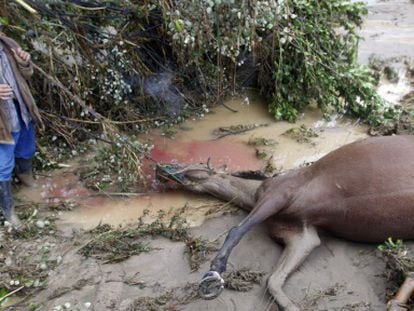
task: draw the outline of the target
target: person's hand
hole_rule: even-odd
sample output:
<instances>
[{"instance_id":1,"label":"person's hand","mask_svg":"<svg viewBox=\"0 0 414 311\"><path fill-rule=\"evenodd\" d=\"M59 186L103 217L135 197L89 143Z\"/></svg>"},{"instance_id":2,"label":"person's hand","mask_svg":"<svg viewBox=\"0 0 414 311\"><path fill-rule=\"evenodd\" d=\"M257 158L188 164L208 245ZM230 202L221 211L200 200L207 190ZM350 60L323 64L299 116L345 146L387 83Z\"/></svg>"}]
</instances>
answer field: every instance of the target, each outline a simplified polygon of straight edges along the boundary
<instances>
[{"instance_id":1,"label":"person's hand","mask_svg":"<svg viewBox=\"0 0 414 311\"><path fill-rule=\"evenodd\" d=\"M16 49L12 49L13 52L15 57L20 59L24 62L26 62L26 63L30 61L31 57L29 53L23 50L20 47Z\"/></svg>"},{"instance_id":2,"label":"person's hand","mask_svg":"<svg viewBox=\"0 0 414 311\"><path fill-rule=\"evenodd\" d=\"M7 100L12 98L13 96L13 91L11 87L7 84L0 84L0 99L3 100Z\"/></svg>"}]
</instances>

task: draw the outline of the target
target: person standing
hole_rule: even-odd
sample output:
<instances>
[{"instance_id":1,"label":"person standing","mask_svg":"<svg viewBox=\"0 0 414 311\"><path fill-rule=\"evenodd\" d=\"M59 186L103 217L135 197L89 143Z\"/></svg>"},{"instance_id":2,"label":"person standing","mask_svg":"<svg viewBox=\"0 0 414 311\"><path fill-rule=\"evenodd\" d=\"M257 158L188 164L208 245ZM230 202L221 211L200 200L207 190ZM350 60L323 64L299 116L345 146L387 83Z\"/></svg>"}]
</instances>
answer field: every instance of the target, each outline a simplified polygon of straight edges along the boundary
<instances>
[{"instance_id":1,"label":"person standing","mask_svg":"<svg viewBox=\"0 0 414 311\"><path fill-rule=\"evenodd\" d=\"M17 42L5 35L0 28L0 205L3 215L7 221L17 228L21 226L21 222L15 212L13 200L11 183L13 170L24 185L28 186L32 186L34 182L32 171L32 161L35 151L35 132L34 125L37 123L42 123L38 108L32 95L27 80L33 75L33 68L30 60L31 58L30 54L22 49Z\"/></svg>"}]
</instances>

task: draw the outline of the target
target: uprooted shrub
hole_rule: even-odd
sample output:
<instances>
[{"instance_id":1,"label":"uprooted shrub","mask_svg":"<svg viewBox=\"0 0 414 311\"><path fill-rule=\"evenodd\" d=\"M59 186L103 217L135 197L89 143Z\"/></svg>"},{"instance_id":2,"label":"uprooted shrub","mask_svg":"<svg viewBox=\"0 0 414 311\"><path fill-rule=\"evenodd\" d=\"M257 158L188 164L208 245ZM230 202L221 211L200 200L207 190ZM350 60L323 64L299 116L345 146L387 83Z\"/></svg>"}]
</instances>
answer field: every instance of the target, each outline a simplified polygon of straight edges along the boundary
<instances>
[{"instance_id":1,"label":"uprooted shrub","mask_svg":"<svg viewBox=\"0 0 414 311\"><path fill-rule=\"evenodd\" d=\"M327 116L333 112L345 113L366 120L372 124L378 124L399 117L400 109L389 105L376 93L374 81L368 68L356 64L356 55L359 37L356 31L362 22L362 16L368 12L363 3L340 0L329 1L303 0L298 1L288 0L272 1L194 0L177 2L174 7L168 7L167 11L168 25L178 56L184 67L194 66L212 73L211 78L219 94L225 93L226 89L237 84L238 71L243 71L245 62L255 66L258 72L258 84L263 95L267 98L270 112L278 119L295 120L299 111L314 101Z\"/></svg>"}]
</instances>

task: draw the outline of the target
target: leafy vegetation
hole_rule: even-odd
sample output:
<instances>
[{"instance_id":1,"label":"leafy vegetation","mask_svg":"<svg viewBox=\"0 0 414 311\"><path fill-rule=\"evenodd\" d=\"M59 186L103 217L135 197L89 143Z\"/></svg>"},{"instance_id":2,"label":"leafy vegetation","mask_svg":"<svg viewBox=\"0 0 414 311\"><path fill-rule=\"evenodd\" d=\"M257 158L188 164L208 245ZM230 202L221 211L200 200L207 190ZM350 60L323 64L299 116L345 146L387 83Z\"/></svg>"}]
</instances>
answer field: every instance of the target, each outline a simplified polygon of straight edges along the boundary
<instances>
[{"instance_id":1,"label":"leafy vegetation","mask_svg":"<svg viewBox=\"0 0 414 311\"><path fill-rule=\"evenodd\" d=\"M112 144L100 146L93 158L94 166L88 166L81 176L87 186L98 191L105 190L109 187L125 191L136 191L139 185L138 183L144 181L142 170L142 158L151 150L152 146L142 143L136 138L116 134Z\"/></svg>"},{"instance_id":2,"label":"leafy vegetation","mask_svg":"<svg viewBox=\"0 0 414 311\"><path fill-rule=\"evenodd\" d=\"M340 0L328 1L307 0L261 1L250 2L225 0L213 1L206 0L179 2L167 11L168 25L173 41L179 48L179 58L186 67L193 66L209 70L213 73L211 80L216 76L217 93L222 95L228 87L237 87L237 71L242 70L245 63L252 63L258 67L258 80L262 93L268 98L270 111L277 119L296 120L298 112L314 100L326 116L335 111L362 118L375 125L398 117L399 109L388 105L376 94L374 81L368 68L356 64L357 47L359 38L356 31L367 11L363 3Z\"/></svg>"}]
</instances>

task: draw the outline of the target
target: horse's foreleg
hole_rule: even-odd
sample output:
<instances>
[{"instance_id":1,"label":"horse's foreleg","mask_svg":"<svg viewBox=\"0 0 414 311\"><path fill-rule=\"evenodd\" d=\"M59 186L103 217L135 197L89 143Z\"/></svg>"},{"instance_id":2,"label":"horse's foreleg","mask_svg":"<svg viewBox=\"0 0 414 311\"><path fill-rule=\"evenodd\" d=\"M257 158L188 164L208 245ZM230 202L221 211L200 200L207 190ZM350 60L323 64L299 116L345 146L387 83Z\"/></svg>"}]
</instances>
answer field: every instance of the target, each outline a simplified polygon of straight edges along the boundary
<instances>
[{"instance_id":1,"label":"horse's foreleg","mask_svg":"<svg viewBox=\"0 0 414 311\"><path fill-rule=\"evenodd\" d=\"M293 311L299 310L283 291L282 287L289 275L299 267L299 266L313 250L315 248L320 245L320 240L317 232L315 228L311 226L304 227L290 228L285 232L280 232L277 234L277 238L281 238L285 242L286 246L278 262L276 269L268 280L268 290L275 299L276 301L284 310Z\"/></svg>"},{"instance_id":2,"label":"horse's foreleg","mask_svg":"<svg viewBox=\"0 0 414 311\"><path fill-rule=\"evenodd\" d=\"M271 216L277 213L280 209L284 207L287 201L286 196L282 195L278 196L265 197L259 201L255 207L245 219L237 226L232 228L227 236L223 245L214 259L211 264L211 270L205 274L200 284L200 295L204 298L209 299L217 297L221 292L223 288L224 282L220 275L222 272L226 271L226 267L229 256L234 247L238 244L241 239L251 228L267 219Z\"/></svg>"}]
</instances>

